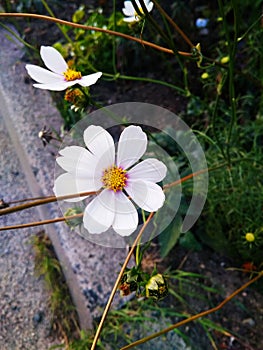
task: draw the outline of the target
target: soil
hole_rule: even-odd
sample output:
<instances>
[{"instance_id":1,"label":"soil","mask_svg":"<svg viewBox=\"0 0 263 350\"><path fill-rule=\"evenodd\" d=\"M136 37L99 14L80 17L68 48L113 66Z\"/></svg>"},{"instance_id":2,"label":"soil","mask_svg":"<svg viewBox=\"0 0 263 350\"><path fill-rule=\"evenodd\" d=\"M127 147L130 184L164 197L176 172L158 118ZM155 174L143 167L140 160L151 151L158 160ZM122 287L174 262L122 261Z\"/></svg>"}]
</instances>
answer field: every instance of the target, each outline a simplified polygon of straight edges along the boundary
<instances>
[{"instance_id":1,"label":"soil","mask_svg":"<svg viewBox=\"0 0 263 350\"><path fill-rule=\"evenodd\" d=\"M192 315L201 312L218 305L226 298L243 285L248 282L251 276L249 272L245 273L238 270L238 265L233 261L213 251L208 246L203 246L201 252L192 252L186 251L180 247L176 247L165 262L169 267L173 266L181 270L199 274L203 276L199 281L209 287L215 288L218 292L214 293L206 293L196 286L189 290L190 295L187 299L191 306L189 313ZM263 343L262 334L263 328L262 324L263 300L260 290L260 283L256 283L253 287L247 288L228 303L221 309L215 313L208 316L208 318L225 329L225 333L214 331L210 332L214 338L218 349L239 350L259 350L263 348ZM196 328L196 323L189 325L183 329L188 334L192 332L191 339L198 345L197 349L212 349L212 345L207 346L207 340L204 330ZM169 299L167 303L169 306Z\"/></svg>"},{"instance_id":2,"label":"soil","mask_svg":"<svg viewBox=\"0 0 263 350\"><path fill-rule=\"evenodd\" d=\"M207 317L228 331L224 333L217 331L211 331L215 341L214 347L207 339L204 331L194 323L191 323L181 329L194 341L197 350L216 349L239 350L258 350L263 349L263 300L261 292L256 285L245 290L228 303L219 311ZM209 287L218 289L221 293L205 293L203 299L198 297L200 290L189 290L187 292L196 294L194 302L190 309L184 310L192 314L197 313L217 305L233 292L249 280L251 274L238 271L241 266L203 245L201 252L190 252L180 247L176 246L165 260L156 265L164 270L168 267L201 274L204 278L199 280ZM97 98L103 105L134 101L151 103L165 108L177 113L185 112L187 102L186 98L179 95L168 87L148 83L127 81L115 83L101 82L96 88ZM19 21L19 25L25 39L29 42L38 45L51 45L61 36L55 25L31 21ZM67 3L67 6L59 6L55 9L63 19L70 19L72 14L83 1L74 1L74 3ZM111 10L107 6L107 1L88 1L90 7L92 3L106 6L106 11ZM161 67L157 67L157 72L152 71L151 77L160 78ZM154 248L148 257L154 266L155 259ZM165 306L171 305L171 298L167 297ZM188 297L188 302L193 303L193 298Z\"/></svg>"}]
</instances>

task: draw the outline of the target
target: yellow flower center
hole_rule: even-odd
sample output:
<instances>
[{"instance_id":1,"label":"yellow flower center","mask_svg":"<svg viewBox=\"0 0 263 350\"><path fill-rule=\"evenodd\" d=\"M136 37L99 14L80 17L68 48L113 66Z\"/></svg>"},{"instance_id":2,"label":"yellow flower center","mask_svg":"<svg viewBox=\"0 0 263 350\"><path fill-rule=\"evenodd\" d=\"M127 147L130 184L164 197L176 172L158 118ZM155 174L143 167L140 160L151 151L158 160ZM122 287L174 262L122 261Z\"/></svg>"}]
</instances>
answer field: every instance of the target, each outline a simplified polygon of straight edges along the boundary
<instances>
[{"instance_id":1,"label":"yellow flower center","mask_svg":"<svg viewBox=\"0 0 263 350\"><path fill-rule=\"evenodd\" d=\"M69 68L68 68L66 72L63 73L64 76L66 81L73 81L79 79L81 79L82 75L81 76L81 72L76 71Z\"/></svg>"},{"instance_id":2,"label":"yellow flower center","mask_svg":"<svg viewBox=\"0 0 263 350\"><path fill-rule=\"evenodd\" d=\"M105 188L113 190L115 192L123 190L123 189L126 185L127 178L126 171L119 167L115 166L111 167L110 167L104 171L102 178L102 182L103 182Z\"/></svg>"},{"instance_id":3,"label":"yellow flower center","mask_svg":"<svg viewBox=\"0 0 263 350\"><path fill-rule=\"evenodd\" d=\"M67 89L65 94L64 99L69 102L76 104L80 99L83 95L83 93L78 89Z\"/></svg>"},{"instance_id":4,"label":"yellow flower center","mask_svg":"<svg viewBox=\"0 0 263 350\"><path fill-rule=\"evenodd\" d=\"M248 242L253 242L255 239L255 237L253 233L246 233L245 238Z\"/></svg>"}]
</instances>

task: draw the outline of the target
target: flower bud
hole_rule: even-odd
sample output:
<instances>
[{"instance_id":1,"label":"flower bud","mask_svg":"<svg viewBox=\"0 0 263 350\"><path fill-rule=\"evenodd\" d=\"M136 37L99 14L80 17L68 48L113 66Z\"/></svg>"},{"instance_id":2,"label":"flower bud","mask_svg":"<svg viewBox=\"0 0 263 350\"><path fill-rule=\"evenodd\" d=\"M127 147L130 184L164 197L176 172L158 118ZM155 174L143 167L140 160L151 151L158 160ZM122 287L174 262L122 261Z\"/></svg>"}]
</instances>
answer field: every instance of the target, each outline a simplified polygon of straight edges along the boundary
<instances>
[{"instance_id":1,"label":"flower bud","mask_svg":"<svg viewBox=\"0 0 263 350\"><path fill-rule=\"evenodd\" d=\"M252 233L246 233L245 238L247 242L251 242L250 243L255 241L255 235Z\"/></svg>"},{"instance_id":2,"label":"flower bud","mask_svg":"<svg viewBox=\"0 0 263 350\"><path fill-rule=\"evenodd\" d=\"M168 288L167 283L164 277L160 274L157 274L152 276L146 285L146 297L148 298L152 298L157 301L167 296L168 294Z\"/></svg>"}]
</instances>

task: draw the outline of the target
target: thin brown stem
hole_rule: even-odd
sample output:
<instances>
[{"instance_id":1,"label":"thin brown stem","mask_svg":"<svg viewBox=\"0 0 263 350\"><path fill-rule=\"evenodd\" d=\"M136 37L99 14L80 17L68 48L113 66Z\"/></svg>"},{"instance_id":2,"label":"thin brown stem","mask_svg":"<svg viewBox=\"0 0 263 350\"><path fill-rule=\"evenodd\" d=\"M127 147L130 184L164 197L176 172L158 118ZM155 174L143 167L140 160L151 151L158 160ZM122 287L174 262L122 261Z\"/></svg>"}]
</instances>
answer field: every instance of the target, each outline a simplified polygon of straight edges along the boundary
<instances>
[{"instance_id":1,"label":"thin brown stem","mask_svg":"<svg viewBox=\"0 0 263 350\"><path fill-rule=\"evenodd\" d=\"M57 201L75 198L78 197L94 195L99 193L97 191L94 191L90 192L86 192L69 195L61 196L55 197L57 196L41 197L40 198L31 202L26 203L12 207L5 208L0 210L0 216L3 215L27 209L36 206L51 203Z\"/></svg>"},{"instance_id":2,"label":"thin brown stem","mask_svg":"<svg viewBox=\"0 0 263 350\"><path fill-rule=\"evenodd\" d=\"M36 197L34 201L16 206L12 207L8 207L3 209L0 209L0 216L3 215L30 208L36 206L46 204L57 201L84 196L88 196L98 194L99 192L100 191L94 192L86 192L75 194L62 196L58 197L54 196L44 197ZM165 191L170 188L186 181L194 177L202 174L208 172L216 170L229 164L225 163L215 167L202 169L194 173L188 175L182 178L171 183L167 184L163 186L163 190ZM22 200L20 201L25 201L30 199L24 199L26 200Z\"/></svg>"},{"instance_id":3,"label":"thin brown stem","mask_svg":"<svg viewBox=\"0 0 263 350\"><path fill-rule=\"evenodd\" d=\"M0 210L0 216L5 214L9 214L15 212L26 209L36 206L45 204L53 202L57 200L63 200L77 197L78 196L84 196L97 194L99 192L86 192L82 193L58 197L53 196L47 197L39 197L35 200L31 202L12 207L5 208ZM47 220L36 222L30 222L32 223L14 225L10 226L0 227L0 231L24 228L43 225L58 222L67 220L69 217L66 218L63 217ZM164 191L185 181L208 171L208 169L203 169L199 171L188 175L183 178L173 182L169 184L164 185L163 189ZM79 214L80 216L84 214Z\"/></svg>"},{"instance_id":4,"label":"thin brown stem","mask_svg":"<svg viewBox=\"0 0 263 350\"><path fill-rule=\"evenodd\" d=\"M84 196L88 196L93 195L99 193L94 191L95 192L85 192L76 194L68 195L57 197L56 196L42 197L31 198L31 200L34 199L33 201L19 205L11 207L8 207L0 210L0 216L3 215L12 213L30 208L36 206L51 203L57 201L69 199ZM204 173L218 168L222 166L218 166L218 167L211 169L203 169L197 172L188 175L184 177L169 184L164 185L163 189L164 191L170 188L190 179L194 177ZM19 200L21 201L25 201L30 199L26 199L24 200Z\"/></svg>"},{"instance_id":5,"label":"thin brown stem","mask_svg":"<svg viewBox=\"0 0 263 350\"><path fill-rule=\"evenodd\" d=\"M184 182L196 176L200 175L209 171L211 171L211 169L205 168L207 169L202 169L194 173L192 173L180 179L168 184L164 185L163 188L164 191L174 186L179 185L179 184Z\"/></svg>"},{"instance_id":6,"label":"thin brown stem","mask_svg":"<svg viewBox=\"0 0 263 350\"><path fill-rule=\"evenodd\" d=\"M191 41L188 37L180 28L173 20L164 10L158 3L156 0L152 0L159 11L168 21L182 37L189 45L192 49L194 47L193 43Z\"/></svg>"},{"instance_id":7,"label":"thin brown stem","mask_svg":"<svg viewBox=\"0 0 263 350\"><path fill-rule=\"evenodd\" d=\"M84 192L82 193L69 195L57 197L56 196L42 197L37 197L34 201L22 204L17 206L5 208L0 210L0 216L3 215L26 209L36 206L45 204L57 201L62 200L73 198L80 196L87 196L96 194L99 192ZM214 169L203 169L195 173L190 174L181 179L180 179L169 184L164 185L163 189L166 190L183 182L194 177ZM29 199L24 199L26 200L22 200L20 201L25 201Z\"/></svg>"},{"instance_id":8,"label":"thin brown stem","mask_svg":"<svg viewBox=\"0 0 263 350\"><path fill-rule=\"evenodd\" d=\"M115 36L121 37L125 39L137 42L143 45L144 46L148 46L154 49L167 53L171 54L175 55L174 54L173 50L166 48L148 41L143 40L140 38L134 37L130 35L115 31L107 29L100 28L92 26L89 26L71 22L69 21L59 19L44 15L35 14L27 13L0 13L0 17L22 17L39 19L57 23L70 26L76 28L78 28L86 30L91 30L96 31ZM176 52L180 55L185 56L192 56L192 53L185 52L181 51Z\"/></svg>"},{"instance_id":9,"label":"thin brown stem","mask_svg":"<svg viewBox=\"0 0 263 350\"><path fill-rule=\"evenodd\" d=\"M6 204L11 205L11 204L15 204L23 202L35 201L38 200L50 197L51 196L45 197L47 196L41 196L37 197L33 197L25 198L20 199L7 202Z\"/></svg>"},{"instance_id":10,"label":"thin brown stem","mask_svg":"<svg viewBox=\"0 0 263 350\"><path fill-rule=\"evenodd\" d=\"M152 211L144 224L134 242L126 258L117 278L114 286L105 308L95 335L91 349L91 350L95 350L102 328L108 313L114 297L120 282L123 274L132 255L144 231L154 214Z\"/></svg>"},{"instance_id":11,"label":"thin brown stem","mask_svg":"<svg viewBox=\"0 0 263 350\"><path fill-rule=\"evenodd\" d=\"M255 282L263 276L263 271L261 271L258 275L248 282L232 293L230 296L223 300L220 304L215 307L190 317L162 330L151 335L134 342L126 346L121 348L121 350L124 350L129 349L146 342L150 340L160 336L174 329L193 321L199 318L206 316L219 310L227 303L231 300L237 295L249 286Z\"/></svg>"},{"instance_id":12,"label":"thin brown stem","mask_svg":"<svg viewBox=\"0 0 263 350\"><path fill-rule=\"evenodd\" d=\"M0 227L0 231L10 230L27 228L32 227L44 225L49 224L66 221L73 219L75 219L83 216L83 214L82 213L78 214L69 216L62 217L46 220L34 222L23 224L14 225L10 226Z\"/></svg>"}]
</instances>

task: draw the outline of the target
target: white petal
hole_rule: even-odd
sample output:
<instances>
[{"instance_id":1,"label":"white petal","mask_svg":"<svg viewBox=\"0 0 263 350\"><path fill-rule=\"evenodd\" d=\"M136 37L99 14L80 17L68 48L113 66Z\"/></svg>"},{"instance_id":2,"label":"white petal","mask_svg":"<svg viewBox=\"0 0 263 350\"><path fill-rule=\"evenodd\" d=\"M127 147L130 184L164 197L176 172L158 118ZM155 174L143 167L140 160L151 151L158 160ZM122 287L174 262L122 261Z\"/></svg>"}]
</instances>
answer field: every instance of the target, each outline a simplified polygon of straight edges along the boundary
<instances>
[{"instance_id":1,"label":"white petal","mask_svg":"<svg viewBox=\"0 0 263 350\"><path fill-rule=\"evenodd\" d=\"M125 189L135 203L140 207L145 210L149 212L154 212L161 208L164 202L165 198L164 192L160 186L154 183L146 181L129 181Z\"/></svg>"},{"instance_id":2,"label":"white petal","mask_svg":"<svg viewBox=\"0 0 263 350\"><path fill-rule=\"evenodd\" d=\"M76 79L75 81L65 81L61 80L61 81L53 83L41 84L33 84L34 87L41 89L55 91L62 91L76 84L77 83Z\"/></svg>"},{"instance_id":3,"label":"white petal","mask_svg":"<svg viewBox=\"0 0 263 350\"><path fill-rule=\"evenodd\" d=\"M91 182L91 181L95 182L93 186L94 190L99 190L102 185L101 179L102 169L98 170L97 163L97 159L88 151L85 148L77 146L70 146L60 150L61 157L58 157L56 160L60 167L69 172L77 178L84 178Z\"/></svg>"},{"instance_id":4,"label":"white petal","mask_svg":"<svg viewBox=\"0 0 263 350\"><path fill-rule=\"evenodd\" d=\"M142 11L143 13L143 10L139 0L135 0L138 7L141 13ZM144 3L147 9L148 9L148 0L144 1Z\"/></svg>"},{"instance_id":5,"label":"white petal","mask_svg":"<svg viewBox=\"0 0 263 350\"><path fill-rule=\"evenodd\" d=\"M124 15L128 17L134 17L135 13L135 12L134 8L130 9L124 8L122 10Z\"/></svg>"},{"instance_id":6,"label":"white petal","mask_svg":"<svg viewBox=\"0 0 263 350\"><path fill-rule=\"evenodd\" d=\"M123 12L126 16L134 16L135 12L135 10L133 5L131 1L124 1L124 5Z\"/></svg>"},{"instance_id":7,"label":"white petal","mask_svg":"<svg viewBox=\"0 0 263 350\"><path fill-rule=\"evenodd\" d=\"M132 17L123 18L123 21L126 22L131 23L140 21L140 17L138 16L134 17L136 16L132 16Z\"/></svg>"},{"instance_id":8,"label":"white petal","mask_svg":"<svg viewBox=\"0 0 263 350\"><path fill-rule=\"evenodd\" d=\"M105 168L114 165L115 161L115 149L114 142L112 137L105 129L100 126L90 125L84 132L84 140L86 145L90 152L94 154L100 160L100 164L97 164Z\"/></svg>"},{"instance_id":9,"label":"white petal","mask_svg":"<svg viewBox=\"0 0 263 350\"><path fill-rule=\"evenodd\" d=\"M114 220L115 214L115 202L114 191L104 190L95 198L89 203L84 212L83 223L84 221L84 227L91 233L98 234L107 231L112 224Z\"/></svg>"},{"instance_id":10,"label":"white petal","mask_svg":"<svg viewBox=\"0 0 263 350\"><path fill-rule=\"evenodd\" d=\"M125 169L129 168L131 166L139 160L146 151L147 143L147 139L146 135L139 126L133 126L133 125L123 129L125 130L121 133L118 145L117 160L117 165Z\"/></svg>"},{"instance_id":11,"label":"white petal","mask_svg":"<svg viewBox=\"0 0 263 350\"><path fill-rule=\"evenodd\" d=\"M60 75L52 72L46 69L39 67L35 65L27 64L25 67L27 71L31 78L39 83L41 83L45 84L58 82L63 81L63 77Z\"/></svg>"},{"instance_id":12,"label":"white petal","mask_svg":"<svg viewBox=\"0 0 263 350\"><path fill-rule=\"evenodd\" d=\"M139 0L135 0L136 3L139 8L140 9L141 9L141 5ZM145 4L145 1L144 2Z\"/></svg>"},{"instance_id":13,"label":"white petal","mask_svg":"<svg viewBox=\"0 0 263 350\"><path fill-rule=\"evenodd\" d=\"M128 172L128 179L133 180L144 180L152 182L157 182L161 181L165 178L167 170L167 169L164 163L156 159L152 158L147 158L149 159L144 160L136 165L131 169Z\"/></svg>"},{"instance_id":14,"label":"white petal","mask_svg":"<svg viewBox=\"0 0 263 350\"><path fill-rule=\"evenodd\" d=\"M153 8L154 5L153 2L150 1L147 5L146 3L146 7L149 13L150 12L151 12Z\"/></svg>"},{"instance_id":15,"label":"white petal","mask_svg":"<svg viewBox=\"0 0 263 350\"><path fill-rule=\"evenodd\" d=\"M122 11L125 16L129 17L134 16L134 10L132 11L130 11L125 8L123 8Z\"/></svg>"},{"instance_id":16,"label":"white petal","mask_svg":"<svg viewBox=\"0 0 263 350\"><path fill-rule=\"evenodd\" d=\"M98 72L96 73L95 73L88 75L82 77L81 79L77 80L78 84L80 84L80 85L85 87L95 84L100 77L101 77L102 73L103 72Z\"/></svg>"},{"instance_id":17,"label":"white petal","mask_svg":"<svg viewBox=\"0 0 263 350\"><path fill-rule=\"evenodd\" d=\"M89 163L91 154L85 148L78 146L69 146L59 151L59 154L63 157L58 157L56 160L59 165L66 171L73 173L75 172L77 164L79 164L81 161ZM82 165L85 166L85 164Z\"/></svg>"},{"instance_id":18,"label":"white petal","mask_svg":"<svg viewBox=\"0 0 263 350\"><path fill-rule=\"evenodd\" d=\"M61 74L62 74L67 71L68 67L68 66L61 54L54 48L49 46L41 46L40 53L42 59L47 68L56 73Z\"/></svg>"},{"instance_id":19,"label":"white petal","mask_svg":"<svg viewBox=\"0 0 263 350\"><path fill-rule=\"evenodd\" d=\"M56 197L80 193L82 192L86 192L95 190L91 185L89 181L85 179L76 179L72 174L68 173L63 173L65 174L60 175L55 181L53 190L56 196ZM72 202L77 202L82 200L88 196L81 196L83 197L77 197L72 199L68 199L65 201Z\"/></svg>"},{"instance_id":20,"label":"white petal","mask_svg":"<svg viewBox=\"0 0 263 350\"><path fill-rule=\"evenodd\" d=\"M123 192L120 192L115 194L115 199L116 197L115 204L115 218L113 224L113 228L116 232L122 236L127 236L134 232L136 229L138 225L138 214L136 209L134 205L133 204Z\"/></svg>"}]
</instances>

